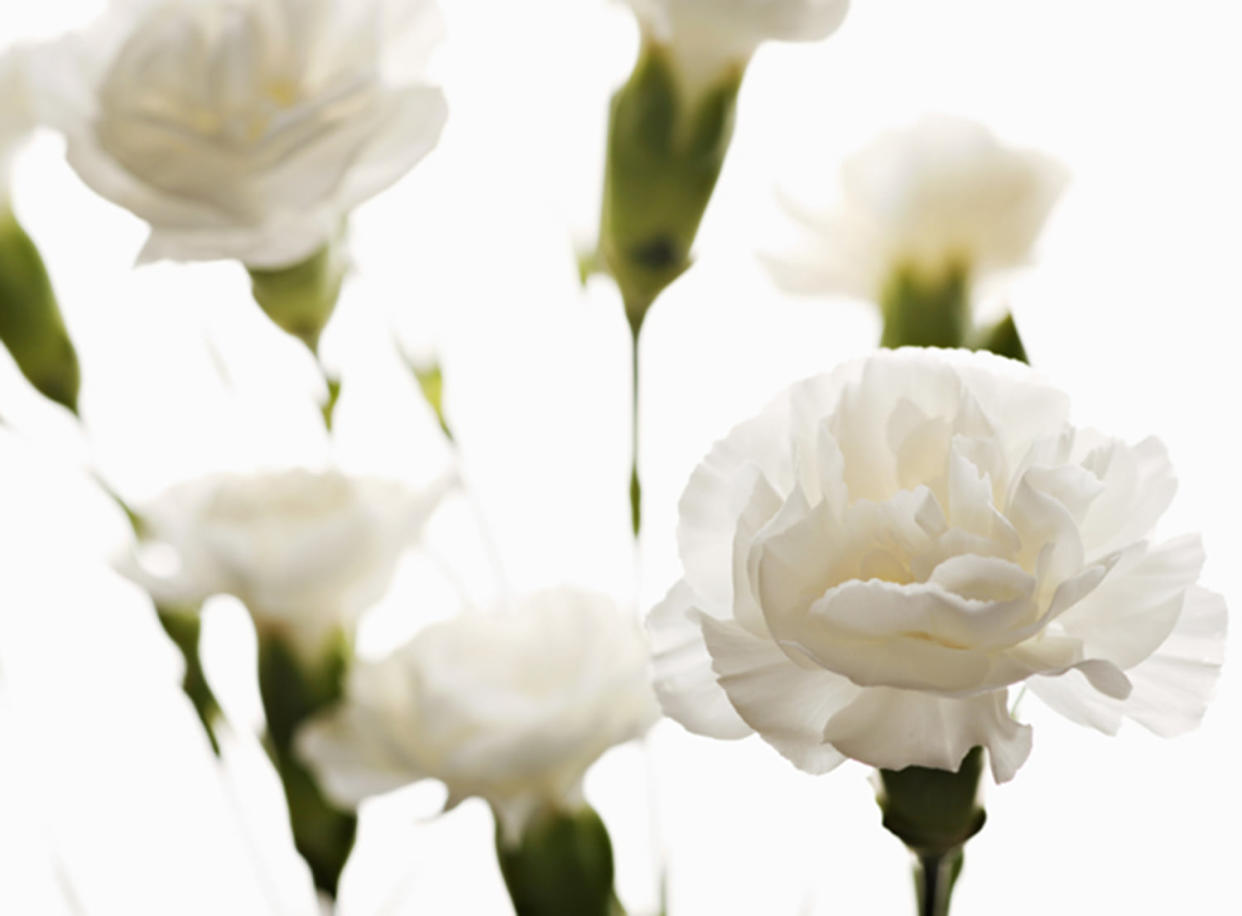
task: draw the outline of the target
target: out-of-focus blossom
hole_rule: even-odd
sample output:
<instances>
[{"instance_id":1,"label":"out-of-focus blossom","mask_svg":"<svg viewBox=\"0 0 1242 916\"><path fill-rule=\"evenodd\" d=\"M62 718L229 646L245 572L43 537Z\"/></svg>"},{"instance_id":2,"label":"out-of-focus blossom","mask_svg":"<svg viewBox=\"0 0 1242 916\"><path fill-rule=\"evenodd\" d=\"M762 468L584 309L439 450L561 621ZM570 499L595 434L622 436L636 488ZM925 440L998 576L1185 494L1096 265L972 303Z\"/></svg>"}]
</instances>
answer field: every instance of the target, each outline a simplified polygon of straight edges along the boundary
<instances>
[{"instance_id":1,"label":"out-of-focus blossom","mask_svg":"<svg viewBox=\"0 0 1242 916\"><path fill-rule=\"evenodd\" d=\"M427 627L395 653L379 662L359 662L351 673L345 702L303 730L299 744L329 794L348 804L425 778L439 779L449 788L449 806L475 795L489 801L506 836L515 842L532 816L543 810L574 811L581 805L581 782L586 771L605 750L643 734L658 714L650 684L649 657L643 631L608 598L590 592L564 589L533 593L512 610L465 615Z\"/></svg>"},{"instance_id":2,"label":"out-of-focus blossom","mask_svg":"<svg viewBox=\"0 0 1242 916\"><path fill-rule=\"evenodd\" d=\"M436 144L447 113L443 93L425 82L424 68L441 26L433 0L113 0L99 23L43 49L32 72L43 119L66 134L69 162L92 189L144 219L152 228L143 259L203 260L236 259L253 268L280 269L304 261L336 238L349 211L398 180Z\"/></svg>"},{"instance_id":3,"label":"out-of-focus blossom","mask_svg":"<svg viewBox=\"0 0 1242 916\"><path fill-rule=\"evenodd\" d=\"M676 68L693 94L697 89L711 84L730 70L741 71L763 41L814 41L830 35L842 22L849 8L849 0L628 0L640 22L646 42L667 48Z\"/></svg>"},{"instance_id":4,"label":"out-of-focus blossom","mask_svg":"<svg viewBox=\"0 0 1242 916\"><path fill-rule=\"evenodd\" d=\"M886 133L845 161L839 173L835 203L825 212L810 212L799 202L806 194L787 188L783 200L804 231L791 250L764 255L778 283L793 292L811 295L843 294L878 302L895 278L932 288L959 274L976 281L986 273L1018 266L1026 261L1047 217L1064 188L1068 173L1058 163L1039 153L1005 147L984 127L966 120L941 116L925 118L908 129Z\"/></svg>"},{"instance_id":5,"label":"out-of-focus blossom","mask_svg":"<svg viewBox=\"0 0 1242 916\"><path fill-rule=\"evenodd\" d=\"M261 630L278 635L311 654L322 649L324 641L340 627L350 633L359 616L386 592L400 556L423 527L450 483L446 480L420 492L392 480L348 477L336 471L318 472L296 469L247 475L225 474L210 476L173 487L141 511L145 542L121 563L121 571L146 588L158 604L167 607L194 607L213 594L230 594L244 602Z\"/></svg>"}]
</instances>

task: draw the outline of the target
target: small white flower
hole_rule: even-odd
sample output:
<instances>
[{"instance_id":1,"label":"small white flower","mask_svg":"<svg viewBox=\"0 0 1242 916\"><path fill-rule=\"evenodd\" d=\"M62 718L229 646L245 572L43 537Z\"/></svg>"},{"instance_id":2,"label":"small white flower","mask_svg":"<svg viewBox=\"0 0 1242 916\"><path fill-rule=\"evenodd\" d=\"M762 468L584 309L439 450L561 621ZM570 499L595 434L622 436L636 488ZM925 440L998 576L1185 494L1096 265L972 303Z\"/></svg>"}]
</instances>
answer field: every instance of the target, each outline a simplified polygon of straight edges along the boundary
<instances>
[{"instance_id":1,"label":"small white flower","mask_svg":"<svg viewBox=\"0 0 1242 916\"><path fill-rule=\"evenodd\" d=\"M1027 261L1038 234L1067 182L1066 169L1040 153L1003 147L985 128L967 120L940 116L925 118L909 129L884 134L843 163L835 205L826 213L807 213L788 192L783 201L804 230L792 251L765 256L778 283L792 292L814 295L842 294L875 301L894 274L907 269L924 281L934 281L954 270L965 270L974 280L990 272L1016 267Z\"/></svg>"},{"instance_id":2,"label":"small white flower","mask_svg":"<svg viewBox=\"0 0 1242 916\"><path fill-rule=\"evenodd\" d=\"M579 802L584 773L605 750L643 734L659 713L651 689L647 643L640 627L605 596L567 588L532 594L511 611L465 615L427 627L391 656L376 663L359 662L351 672L345 703L306 728L299 737L299 747L329 793L346 805L427 778L440 780L449 788L449 807L472 795L490 802L508 839L517 840L527 819L543 806L571 808Z\"/></svg>"},{"instance_id":3,"label":"small white flower","mask_svg":"<svg viewBox=\"0 0 1242 916\"><path fill-rule=\"evenodd\" d=\"M424 83L422 71L441 24L433 0L113 0L98 25L44 49L33 72L45 120L66 133L70 163L94 190L150 223L151 234L142 259L206 260L235 259L255 268L282 268L304 260L337 235L346 214L399 179L435 145L447 113L442 92Z\"/></svg>"},{"instance_id":4,"label":"small white flower","mask_svg":"<svg viewBox=\"0 0 1242 916\"><path fill-rule=\"evenodd\" d=\"M710 84L731 68L742 69L761 43L768 40L787 41L814 41L828 36L838 28L849 9L849 0L628 0L643 29L646 40L672 49L672 57L692 95L695 89Z\"/></svg>"},{"instance_id":5,"label":"small white flower","mask_svg":"<svg viewBox=\"0 0 1242 916\"><path fill-rule=\"evenodd\" d=\"M418 534L450 483L445 481L418 493L393 480L348 477L336 471L318 472L298 469L249 475L223 474L201 478L172 488L141 511L146 541L119 565L123 573L147 589L157 603L193 607L214 594L232 594L245 604L259 627L281 632L306 652L315 652L338 626L350 631L361 614L385 594L400 556Z\"/></svg>"},{"instance_id":6,"label":"small white flower","mask_svg":"<svg viewBox=\"0 0 1242 916\"><path fill-rule=\"evenodd\" d=\"M1071 719L1113 733L1124 715L1165 736L1196 726L1217 680L1227 619L1222 598L1195 586L1204 557L1197 536L1156 543L1146 540L1175 493L1175 481L1163 447L1155 438L1131 445L1067 423L1067 399L1021 364L983 353L905 349L876 355L799 384L715 446L692 476L680 504L679 541L685 576L650 616L657 689L666 713L697 733L731 739L755 732L803 770L824 773L848 757L885 769L918 765L953 770L972 746L985 746L997 781L1010 779L1029 754L1032 730L1010 717L1009 687L1020 684Z\"/></svg>"}]
</instances>

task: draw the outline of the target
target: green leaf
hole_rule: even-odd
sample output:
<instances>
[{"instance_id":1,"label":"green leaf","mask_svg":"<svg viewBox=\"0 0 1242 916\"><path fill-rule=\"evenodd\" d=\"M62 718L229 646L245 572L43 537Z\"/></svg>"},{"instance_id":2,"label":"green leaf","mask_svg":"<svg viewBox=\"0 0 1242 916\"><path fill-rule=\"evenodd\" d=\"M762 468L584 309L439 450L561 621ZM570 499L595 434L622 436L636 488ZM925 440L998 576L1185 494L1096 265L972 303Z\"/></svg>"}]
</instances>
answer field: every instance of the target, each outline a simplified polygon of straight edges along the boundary
<instances>
[{"instance_id":1,"label":"green leaf","mask_svg":"<svg viewBox=\"0 0 1242 916\"><path fill-rule=\"evenodd\" d=\"M1003 319L980 335L972 348L978 350L983 350L1029 364L1029 360L1012 314L1007 314Z\"/></svg>"}]
</instances>

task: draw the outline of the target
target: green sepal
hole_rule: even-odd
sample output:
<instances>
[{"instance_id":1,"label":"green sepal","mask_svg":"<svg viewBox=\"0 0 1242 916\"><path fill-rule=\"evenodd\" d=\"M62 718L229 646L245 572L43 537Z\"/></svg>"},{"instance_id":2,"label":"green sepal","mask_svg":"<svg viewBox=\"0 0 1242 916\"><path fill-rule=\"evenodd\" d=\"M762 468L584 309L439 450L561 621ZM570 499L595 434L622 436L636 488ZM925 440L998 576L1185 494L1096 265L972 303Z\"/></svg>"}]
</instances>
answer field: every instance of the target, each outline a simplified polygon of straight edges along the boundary
<instances>
[{"instance_id":1,"label":"green sepal","mask_svg":"<svg viewBox=\"0 0 1242 916\"><path fill-rule=\"evenodd\" d=\"M961 847L982 828L986 819L985 810L978 804L978 792L984 757L982 747L975 747L965 756L956 772L913 765L899 771L879 770L883 790L878 799L883 815L883 826L895 835L918 856L943 856Z\"/></svg>"},{"instance_id":2,"label":"green sepal","mask_svg":"<svg viewBox=\"0 0 1242 916\"><path fill-rule=\"evenodd\" d=\"M525 827L521 837L516 843L507 842L498 822L496 836L496 847L500 868L518 916L624 916L613 889L614 865L610 837L599 815L588 805L571 812L546 807L537 813Z\"/></svg>"},{"instance_id":3,"label":"green sepal","mask_svg":"<svg viewBox=\"0 0 1242 916\"><path fill-rule=\"evenodd\" d=\"M303 341L312 352L317 354L321 334L331 318L339 298L346 270L346 264L341 242L330 242L302 262L286 267L274 269L247 268L251 281L253 297L272 321L284 331Z\"/></svg>"},{"instance_id":4,"label":"green sepal","mask_svg":"<svg viewBox=\"0 0 1242 916\"><path fill-rule=\"evenodd\" d=\"M972 349L988 351L1018 361L1030 363L1027 354L1012 314L1010 313L990 328L981 333L976 340Z\"/></svg>"},{"instance_id":5,"label":"green sepal","mask_svg":"<svg viewBox=\"0 0 1242 916\"><path fill-rule=\"evenodd\" d=\"M284 788L295 845L309 866L316 887L334 898L356 836L357 818L353 812L340 809L326 798L308 767L297 757L293 745L299 727L315 715L332 707L342 698L351 655L348 641L341 632L332 638L313 662L300 655L281 633L259 632L259 685L267 722L266 747Z\"/></svg>"},{"instance_id":6,"label":"green sepal","mask_svg":"<svg viewBox=\"0 0 1242 916\"><path fill-rule=\"evenodd\" d=\"M724 72L717 83L700 96L689 100L680 86L667 51L658 45L646 43L629 81L615 94L611 103L600 236L600 260L619 285L631 322L640 319L658 295L689 267L693 243L719 177L732 136L742 65Z\"/></svg>"},{"instance_id":7,"label":"green sepal","mask_svg":"<svg viewBox=\"0 0 1242 916\"><path fill-rule=\"evenodd\" d=\"M80 383L80 367L75 349L66 329L45 264L36 246L7 205L0 204L0 339L29 383L44 396L76 414Z\"/></svg>"},{"instance_id":8,"label":"green sepal","mask_svg":"<svg viewBox=\"0 0 1242 916\"><path fill-rule=\"evenodd\" d=\"M442 366L435 361L425 364L411 364L411 369L426 403L432 410L443 433L450 442L454 441L454 435L447 421L444 406L444 380Z\"/></svg>"},{"instance_id":9,"label":"green sepal","mask_svg":"<svg viewBox=\"0 0 1242 916\"><path fill-rule=\"evenodd\" d=\"M894 272L881 294L881 305L884 324L880 346L887 348L909 346L954 348L966 346L971 334L970 283L969 270L955 265L931 277L911 267L903 267Z\"/></svg>"}]
</instances>

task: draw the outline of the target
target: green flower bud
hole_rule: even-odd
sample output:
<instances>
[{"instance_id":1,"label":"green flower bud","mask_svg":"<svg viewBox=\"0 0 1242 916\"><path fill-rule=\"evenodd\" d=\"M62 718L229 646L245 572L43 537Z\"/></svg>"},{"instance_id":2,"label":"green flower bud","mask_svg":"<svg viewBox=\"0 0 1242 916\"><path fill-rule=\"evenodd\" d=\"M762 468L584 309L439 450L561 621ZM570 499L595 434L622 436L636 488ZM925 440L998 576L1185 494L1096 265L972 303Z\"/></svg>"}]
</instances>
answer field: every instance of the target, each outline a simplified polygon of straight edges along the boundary
<instances>
[{"instance_id":1,"label":"green flower bud","mask_svg":"<svg viewBox=\"0 0 1242 916\"><path fill-rule=\"evenodd\" d=\"M0 202L0 338L29 382L45 396L76 413L80 382L80 371L76 352L67 331L44 263L36 247L7 206Z\"/></svg>"},{"instance_id":2,"label":"green flower bud","mask_svg":"<svg viewBox=\"0 0 1242 916\"><path fill-rule=\"evenodd\" d=\"M620 287L632 328L640 326L648 306L690 265L690 252L701 221L720 174L732 135L737 95L742 75L742 66L726 72L718 84L690 99L680 87L666 49L650 41L643 49L631 78L614 96L611 105L600 238L600 259Z\"/></svg>"},{"instance_id":3,"label":"green flower bud","mask_svg":"<svg viewBox=\"0 0 1242 916\"><path fill-rule=\"evenodd\" d=\"M254 298L271 320L281 329L303 341L313 353L317 353L321 333L331 318L339 298L348 263L342 242L331 242L304 261L288 267L273 269L248 268Z\"/></svg>"},{"instance_id":4,"label":"green flower bud","mask_svg":"<svg viewBox=\"0 0 1242 916\"><path fill-rule=\"evenodd\" d=\"M572 813L546 807L528 822L516 846L506 842L498 825L496 845L500 867L518 916L613 916L624 913L613 892L614 867L611 843L606 827L593 809L586 805Z\"/></svg>"}]
</instances>

